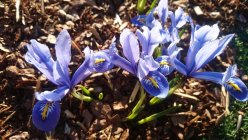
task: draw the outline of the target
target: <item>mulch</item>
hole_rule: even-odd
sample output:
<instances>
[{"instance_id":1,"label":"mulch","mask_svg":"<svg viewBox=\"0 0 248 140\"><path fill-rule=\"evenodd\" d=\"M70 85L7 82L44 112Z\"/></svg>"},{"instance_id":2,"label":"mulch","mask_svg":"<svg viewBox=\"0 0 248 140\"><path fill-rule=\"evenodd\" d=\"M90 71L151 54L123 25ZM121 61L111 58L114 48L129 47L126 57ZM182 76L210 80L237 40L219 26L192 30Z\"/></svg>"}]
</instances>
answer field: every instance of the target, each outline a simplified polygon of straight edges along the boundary
<instances>
[{"instance_id":1,"label":"mulch","mask_svg":"<svg viewBox=\"0 0 248 140\"><path fill-rule=\"evenodd\" d=\"M61 29L64 28L68 29L74 43L72 47L72 60L70 66L72 74L85 58L81 52L87 46L94 50L102 50L108 48L114 35L118 38L121 31L125 28L137 29L130 22L131 18L137 15L135 2L128 0L80 0L82 1L65 0L57 2L53 0L35 1L21 1L19 8L19 19L16 15L16 2L8 0L0 3L0 97L0 134L3 139L45 139L45 134L37 129L32 125L31 118L32 107L34 103L34 90L40 85L43 90L51 90L57 88L51 83L33 66L25 62L24 55L27 50L25 45L31 39L36 39L40 42L48 45L54 55L54 45L55 39ZM221 87L212 83L204 81L192 79L188 79L185 85L161 103L154 106L148 106L150 95L145 101L146 106L142 113L135 119L127 122L126 117L131 111L138 100L138 95L132 103L129 103L129 99L138 78L116 67L112 70L105 73L97 73L92 75L81 83L91 91L94 101L89 103L80 101L68 95L61 101L62 107L61 117L58 125L56 129L52 134L54 139L187 139L211 136L211 129L223 119L228 112L228 106L229 96ZM170 2L171 8L175 9L181 5L192 17L200 25L219 23L221 30L221 34L225 34L235 31L236 26L243 27L248 22L247 3L238 0L214 1L216 2L195 0L188 2L184 0ZM227 48L226 52L206 66L206 70L224 71L227 65L233 63L235 51ZM181 108L147 124L142 125L138 125L136 121L152 114L166 109L174 104L181 104ZM203 15L197 15L194 10L194 6L199 6L203 12ZM99 93L103 93L104 96L102 100L97 100ZM185 36L185 42L190 37Z\"/></svg>"}]
</instances>

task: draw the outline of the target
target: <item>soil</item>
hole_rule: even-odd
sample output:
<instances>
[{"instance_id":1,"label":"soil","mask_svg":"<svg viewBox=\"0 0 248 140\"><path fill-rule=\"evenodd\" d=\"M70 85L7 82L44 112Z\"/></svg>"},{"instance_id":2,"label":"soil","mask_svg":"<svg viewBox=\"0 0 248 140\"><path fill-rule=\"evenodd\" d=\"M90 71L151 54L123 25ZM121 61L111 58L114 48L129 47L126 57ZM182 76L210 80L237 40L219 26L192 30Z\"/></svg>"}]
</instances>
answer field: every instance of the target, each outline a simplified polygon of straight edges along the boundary
<instances>
[{"instance_id":1,"label":"soil","mask_svg":"<svg viewBox=\"0 0 248 140\"><path fill-rule=\"evenodd\" d=\"M31 116L32 108L35 102L34 95L34 91L40 87L44 90L51 90L57 88L51 83L33 66L25 62L24 55L28 49L24 45L28 43L30 39L37 39L39 42L47 44L54 55L54 45L55 39L61 29L66 28L69 32L74 43L72 46L72 60L70 66L72 74L83 61L84 57L82 51L87 46L94 50L102 50L108 48L112 38L115 36L118 38L121 31L125 28L137 29L130 22L131 18L137 15L136 8L136 4L130 0L79 0L63 0L59 1L51 0L32 1L24 0L20 2L19 11L17 15L16 3L20 0L12 1L10 0L0 1L0 96L0 133L1 139L45 139L45 134L34 127L31 121ZM211 129L218 124L228 112L228 107L229 95L219 86L209 82L192 79L188 79L185 85L161 103L150 107L148 103L152 97L148 96L145 101L146 106L136 119L127 122L126 118L138 101L139 94L131 104L129 100L138 78L116 67L114 69L105 73L95 73L81 83L91 91L92 95L95 100L91 102L83 102L69 95L61 101L62 109L61 117L58 125L55 131L48 135L52 135L53 139L170 139L187 139L203 137L211 137ZM232 0L219 0L215 1L199 0L177 0L170 3L170 9L173 11L179 6L183 7L192 17L200 25L219 23L222 35L230 33L236 33L236 28L241 29L247 25L248 21L248 5L246 1ZM223 54L206 66L206 70L224 71L228 64L232 64L234 60L235 49L227 49ZM145 117L171 107L174 103L182 105L182 107L152 122L142 125L138 125L137 121ZM194 10L194 6L199 6L204 14L198 15ZM104 96L102 100L98 100L98 95L102 92ZM186 43L190 36L186 36L184 40Z\"/></svg>"}]
</instances>

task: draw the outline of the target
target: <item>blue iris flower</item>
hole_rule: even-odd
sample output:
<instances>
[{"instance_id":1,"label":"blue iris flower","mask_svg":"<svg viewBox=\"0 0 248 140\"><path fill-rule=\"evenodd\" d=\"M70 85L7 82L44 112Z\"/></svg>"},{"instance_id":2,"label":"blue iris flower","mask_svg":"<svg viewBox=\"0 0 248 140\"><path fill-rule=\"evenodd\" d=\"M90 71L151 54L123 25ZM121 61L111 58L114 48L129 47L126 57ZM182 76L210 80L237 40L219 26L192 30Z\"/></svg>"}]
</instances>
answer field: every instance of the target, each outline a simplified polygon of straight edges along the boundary
<instances>
[{"instance_id":1,"label":"blue iris flower","mask_svg":"<svg viewBox=\"0 0 248 140\"><path fill-rule=\"evenodd\" d=\"M169 34L171 37L166 42L162 42L162 44L163 44L170 41L178 43L180 39L179 38L178 33L178 29L188 22L188 16L184 13L183 9L179 7L173 14L173 12L168 10L168 0L160 0L157 7L156 7L152 10L146 15L139 15L133 18L131 21L133 24L140 27L145 26L149 27L150 29L154 27L158 27L160 28L160 32L164 34ZM165 28L165 26L168 17L169 15L171 20L171 24L168 28Z\"/></svg>"},{"instance_id":2,"label":"blue iris flower","mask_svg":"<svg viewBox=\"0 0 248 140\"><path fill-rule=\"evenodd\" d=\"M59 120L60 114L60 106L59 101L74 88L74 86L83 80L93 72L103 72L113 67L111 63L108 55L108 51L105 51L93 53L88 47L84 49L85 59L83 63L76 71L70 80L69 68L68 68L71 58L71 39L69 34L66 30L62 30L58 36L56 42L55 46L56 60L53 59L50 52L48 47L40 43L35 40L30 40L31 44L27 44L28 51L25 56L26 61L32 64L47 77L47 79L56 85L57 89L50 91L45 91L40 93L36 92L35 94L38 101L33 108L32 117L33 124L39 129L43 131L49 131L53 130L56 126Z\"/></svg>"},{"instance_id":3,"label":"blue iris flower","mask_svg":"<svg viewBox=\"0 0 248 140\"><path fill-rule=\"evenodd\" d=\"M154 60L152 56L154 49L161 40L152 39L153 36L151 34L156 31L154 31L147 28L144 28L144 32L142 32L138 30L137 33L139 39L142 46L142 52L140 52L139 44L137 38L133 32L132 32L128 29L124 29L120 36L120 43L122 47L123 55L124 53L125 58L120 56L117 51L114 40L113 40L109 50L111 62L115 65L120 67L129 72L137 76L143 87L148 93L154 96L161 98L165 98L168 94L169 87L168 82L164 75L160 73L160 72L156 70L159 68L159 64Z\"/></svg>"},{"instance_id":4,"label":"blue iris flower","mask_svg":"<svg viewBox=\"0 0 248 140\"><path fill-rule=\"evenodd\" d=\"M248 99L248 90L246 85L237 77L236 78L237 72L236 74L237 68L236 64L232 66L229 66L226 71L227 72L222 73L216 72L196 72L191 75L191 76L195 78L200 79L211 81L215 83L223 85L228 92L230 94L235 98L238 100L243 101L247 101Z\"/></svg>"},{"instance_id":5,"label":"blue iris flower","mask_svg":"<svg viewBox=\"0 0 248 140\"><path fill-rule=\"evenodd\" d=\"M172 60L174 60L174 54L178 55L177 56L177 60L178 59L180 55L179 56L179 52L183 49L178 47L177 47L175 42L173 42L165 49L167 50L163 51L163 55L156 58L155 61L157 61L160 65L159 69L157 70L159 71L164 75L166 76L173 72L174 68L175 69L171 63Z\"/></svg>"},{"instance_id":6,"label":"blue iris flower","mask_svg":"<svg viewBox=\"0 0 248 140\"><path fill-rule=\"evenodd\" d=\"M231 40L233 38L234 34L230 34L218 39L217 38L219 34L219 29L217 23L212 26L210 26L206 25L201 27L197 25L195 28L192 21L191 22L191 29L192 27L190 45L187 53L186 60L186 64L184 64L177 59L177 54L175 54L179 52L175 52L172 56L171 62L174 67L181 73L184 75L189 76L203 67L213 59L217 56L220 55L227 46L227 45Z\"/></svg>"}]
</instances>

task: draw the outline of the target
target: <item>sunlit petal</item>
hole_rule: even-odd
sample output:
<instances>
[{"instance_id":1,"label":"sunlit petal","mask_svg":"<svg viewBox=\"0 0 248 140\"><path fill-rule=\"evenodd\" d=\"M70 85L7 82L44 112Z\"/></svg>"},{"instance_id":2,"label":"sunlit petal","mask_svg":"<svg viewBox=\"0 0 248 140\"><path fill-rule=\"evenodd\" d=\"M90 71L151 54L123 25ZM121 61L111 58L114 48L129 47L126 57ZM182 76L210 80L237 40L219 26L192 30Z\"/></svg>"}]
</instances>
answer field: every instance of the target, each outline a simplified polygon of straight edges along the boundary
<instances>
[{"instance_id":1,"label":"sunlit petal","mask_svg":"<svg viewBox=\"0 0 248 140\"><path fill-rule=\"evenodd\" d=\"M141 83L146 92L147 92L152 95L159 98L165 98L168 94L169 89L169 85L167 80L161 73L157 71L152 71L154 72L149 72L149 74L141 80Z\"/></svg>"},{"instance_id":2,"label":"sunlit petal","mask_svg":"<svg viewBox=\"0 0 248 140\"><path fill-rule=\"evenodd\" d=\"M90 49L88 48L90 47L87 47L84 49L85 59L84 61L75 72L73 75L72 79L71 80L71 87L75 86L77 84L82 80L83 80L92 73L92 69L89 67L91 58L92 58L92 54L93 55Z\"/></svg>"},{"instance_id":3,"label":"sunlit petal","mask_svg":"<svg viewBox=\"0 0 248 140\"><path fill-rule=\"evenodd\" d=\"M159 68L159 64L154 60L152 56L145 56L143 60L143 58L140 59L138 66L137 76L139 79L140 80L144 78L146 76L147 76L150 71L154 71L158 69Z\"/></svg>"},{"instance_id":4,"label":"sunlit petal","mask_svg":"<svg viewBox=\"0 0 248 140\"><path fill-rule=\"evenodd\" d=\"M203 46L196 55L195 60L195 66L194 71L196 71L203 67L204 66L217 56L221 54L223 52L227 45L233 37L234 35L232 34L230 35L228 35L218 40L211 41L204 44Z\"/></svg>"},{"instance_id":5,"label":"sunlit petal","mask_svg":"<svg viewBox=\"0 0 248 140\"><path fill-rule=\"evenodd\" d=\"M161 56L155 59L155 61L157 61L160 65L159 69L158 70L159 72L166 76L167 75L169 75L174 69L170 63L168 62L170 62L169 59L170 59L169 56L168 56L162 55L164 56Z\"/></svg>"},{"instance_id":6,"label":"sunlit petal","mask_svg":"<svg viewBox=\"0 0 248 140\"><path fill-rule=\"evenodd\" d=\"M38 101L34 106L32 113L32 121L36 128L37 128L42 131L50 131L54 130L57 125L59 121L61 111L61 107L59 103L60 102L54 102L42 101Z\"/></svg>"},{"instance_id":7,"label":"sunlit petal","mask_svg":"<svg viewBox=\"0 0 248 140\"><path fill-rule=\"evenodd\" d=\"M123 53L126 58L133 64L131 65L135 65L138 61L140 57L140 54L139 45L136 37L135 34L128 29L124 29L120 35L120 42L121 44L123 49Z\"/></svg>"},{"instance_id":8,"label":"sunlit petal","mask_svg":"<svg viewBox=\"0 0 248 140\"><path fill-rule=\"evenodd\" d=\"M109 54L111 63L122 68L127 71L133 74L136 74L136 71L131 63L122 57L120 56L119 55L115 46L115 44L111 44L110 48L109 49Z\"/></svg>"},{"instance_id":9,"label":"sunlit petal","mask_svg":"<svg viewBox=\"0 0 248 140\"><path fill-rule=\"evenodd\" d=\"M25 56L25 59L27 62L32 64L44 74L47 78L47 79L55 84L57 84L55 80L53 78L53 68L54 60L53 60L48 47L47 46L40 43L35 40L31 40L31 45L29 44L26 45L28 49L28 50Z\"/></svg>"},{"instance_id":10,"label":"sunlit petal","mask_svg":"<svg viewBox=\"0 0 248 140\"><path fill-rule=\"evenodd\" d=\"M222 84L222 79L224 74L223 73L215 72L193 72L195 73L191 73L190 76L195 78L198 79L210 81L218 84Z\"/></svg>"},{"instance_id":11,"label":"sunlit petal","mask_svg":"<svg viewBox=\"0 0 248 140\"><path fill-rule=\"evenodd\" d=\"M163 26L166 22L168 15L169 11L168 13L168 0L160 0L157 7L158 15L162 23Z\"/></svg>"},{"instance_id":12,"label":"sunlit petal","mask_svg":"<svg viewBox=\"0 0 248 140\"><path fill-rule=\"evenodd\" d=\"M142 27L143 31L143 32L138 29L137 28L136 34L141 45L142 49L142 51L143 55L147 55L148 53L148 51L149 47L148 49L149 41L148 43L150 35L150 30L145 26Z\"/></svg>"},{"instance_id":13,"label":"sunlit petal","mask_svg":"<svg viewBox=\"0 0 248 140\"><path fill-rule=\"evenodd\" d=\"M57 84L61 86L64 85L68 85L66 86L70 87L70 80L69 73L64 73L64 72L61 66L58 61L55 61L54 63L53 70L54 68L53 73L53 77L56 82L57 83L59 83Z\"/></svg>"},{"instance_id":14,"label":"sunlit petal","mask_svg":"<svg viewBox=\"0 0 248 140\"><path fill-rule=\"evenodd\" d=\"M113 69L113 65L110 61L110 59L108 53L107 53L103 51L100 51L95 53L94 52L93 57L94 55L93 60L91 60L92 65L94 70L97 72L105 72L111 69L112 67Z\"/></svg>"},{"instance_id":15,"label":"sunlit petal","mask_svg":"<svg viewBox=\"0 0 248 140\"><path fill-rule=\"evenodd\" d=\"M187 76L188 74L187 70L185 65L177 59L178 53L183 49L179 48L175 51L174 51L170 57L170 64L178 71L182 74Z\"/></svg>"},{"instance_id":16,"label":"sunlit petal","mask_svg":"<svg viewBox=\"0 0 248 140\"><path fill-rule=\"evenodd\" d=\"M68 66L70 62L71 58L71 38L68 32L65 29L61 31L56 40L55 48L56 52L57 62L58 62L60 66L61 64L61 69L64 74L65 75L69 75ZM68 78L67 80L69 80Z\"/></svg>"},{"instance_id":17,"label":"sunlit petal","mask_svg":"<svg viewBox=\"0 0 248 140\"><path fill-rule=\"evenodd\" d=\"M68 95L69 89L67 86L62 86L52 91L45 91L40 93L36 92L35 95L37 100L44 101L44 100L51 101L60 101L67 93Z\"/></svg>"},{"instance_id":18,"label":"sunlit petal","mask_svg":"<svg viewBox=\"0 0 248 140\"><path fill-rule=\"evenodd\" d=\"M178 29L182 27L184 25L185 25L188 20L187 21L187 17L184 12L182 8L181 7L177 7L179 8L175 11L175 21L176 25L175 23L176 27L177 29L178 27Z\"/></svg>"}]
</instances>

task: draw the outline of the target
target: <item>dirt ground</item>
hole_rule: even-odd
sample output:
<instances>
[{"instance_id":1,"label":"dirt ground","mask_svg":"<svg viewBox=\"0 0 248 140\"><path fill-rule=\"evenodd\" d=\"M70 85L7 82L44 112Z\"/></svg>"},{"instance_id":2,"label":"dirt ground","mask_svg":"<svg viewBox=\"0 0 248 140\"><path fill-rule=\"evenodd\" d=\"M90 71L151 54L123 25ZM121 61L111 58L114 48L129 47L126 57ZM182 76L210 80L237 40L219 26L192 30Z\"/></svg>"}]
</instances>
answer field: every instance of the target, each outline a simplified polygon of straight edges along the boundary
<instances>
[{"instance_id":1,"label":"dirt ground","mask_svg":"<svg viewBox=\"0 0 248 140\"><path fill-rule=\"evenodd\" d=\"M22 0L18 7L18 0L5 0L0 2L0 119L0 133L1 139L45 139L45 134L34 127L31 121L31 114L34 101L34 91L39 80L42 90L51 90L56 87L51 83L33 66L25 62L24 55L27 50L25 45L31 39L35 39L49 46L50 50L54 53L54 47L55 39L61 29L64 28L68 29L74 43L72 47L72 60L70 66L72 74L83 61L84 57L81 51L87 46L94 50L100 50L108 48L113 36L119 37L120 32L125 28L135 28L130 22L131 18L137 15L135 2L128 0L62 0L58 1L52 0L43 0L39 1L29 0ZM134 120L130 121L126 121L126 117L131 111L138 100L138 94L134 102L129 103L129 98L138 79L118 68L105 73L95 73L81 83L91 91L96 100L100 92L104 94L103 100L97 100L89 103L80 101L74 98L70 95L66 96L61 102L62 106L62 111L59 123L56 129L52 134L54 139L186 139L204 137L211 137L211 131L214 126L217 125L227 112L228 102L228 96L221 87L209 82L192 79L188 79L185 85L180 89L176 91L182 94L174 94L158 105L152 106L147 105L141 114ZM195 22L201 25L219 23L222 35L229 33L236 33L237 28L241 29L248 24L248 5L246 1L232 0L218 0L214 1L206 0L177 0L170 3L170 10L174 11L179 5L191 15ZM219 71L224 71L227 65L234 62L235 49L227 49L223 54L208 65L205 69ZM170 106L175 102L182 105L181 108L155 121L142 125L138 125L136 121L155 113L164 110ZM198 5L203 13L198 15L194 9ZM188 40L190 36L186 36L184 41ZM148 102L151 97L149 96L145 102Z\"/></svg>"}]
</instances>

